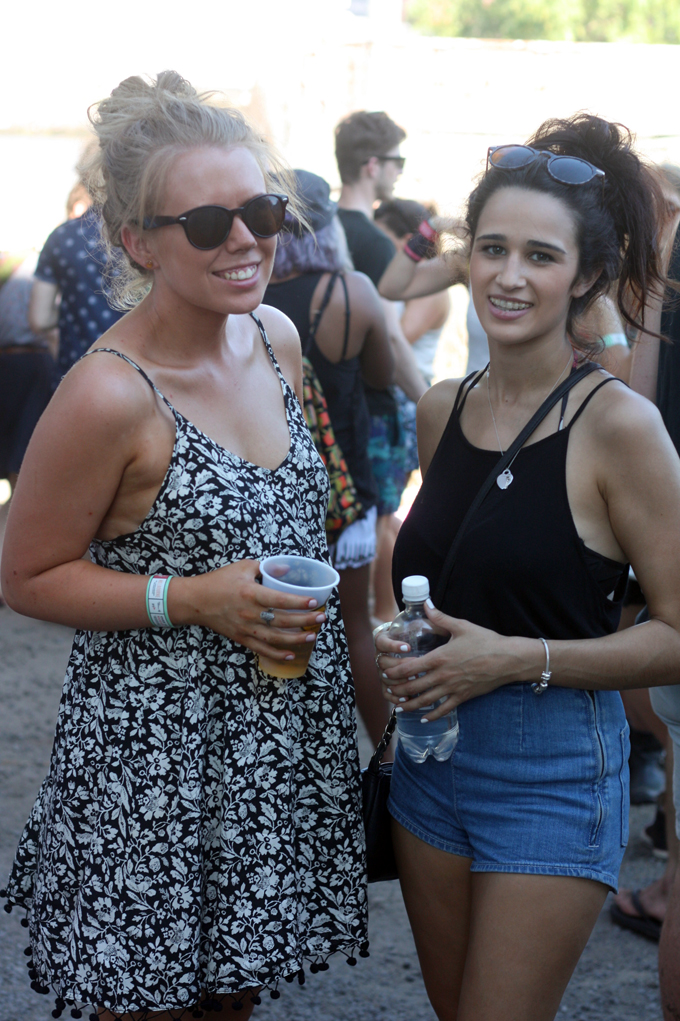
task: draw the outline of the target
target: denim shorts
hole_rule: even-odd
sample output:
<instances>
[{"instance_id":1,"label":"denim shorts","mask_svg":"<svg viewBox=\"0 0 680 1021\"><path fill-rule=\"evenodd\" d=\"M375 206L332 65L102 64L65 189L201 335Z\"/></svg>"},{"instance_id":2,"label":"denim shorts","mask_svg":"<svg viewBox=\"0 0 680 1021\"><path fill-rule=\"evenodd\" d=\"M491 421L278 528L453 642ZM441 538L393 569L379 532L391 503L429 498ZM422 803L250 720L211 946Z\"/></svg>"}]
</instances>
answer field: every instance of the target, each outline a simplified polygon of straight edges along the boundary
<instances>
[{"instance_id":1,"label":"denim shorts","mask_svg":"<svg viewBox=\"0 0 680 1021\"><path fill-rule=\"evenodd\" d=\"M496 872L580 877L602 882L616 891L619 871L628 837L629 789L629 731L619 693L550 687L541 695L535 695L529 684L512 684L462 704L458 709L460 736L450 761L440 763L429 757L423 764L414 764L398 747L392 778L389 810L394 819L423 841L446 852L472 858L472 872Z\"/></svg>"}]
</instances>

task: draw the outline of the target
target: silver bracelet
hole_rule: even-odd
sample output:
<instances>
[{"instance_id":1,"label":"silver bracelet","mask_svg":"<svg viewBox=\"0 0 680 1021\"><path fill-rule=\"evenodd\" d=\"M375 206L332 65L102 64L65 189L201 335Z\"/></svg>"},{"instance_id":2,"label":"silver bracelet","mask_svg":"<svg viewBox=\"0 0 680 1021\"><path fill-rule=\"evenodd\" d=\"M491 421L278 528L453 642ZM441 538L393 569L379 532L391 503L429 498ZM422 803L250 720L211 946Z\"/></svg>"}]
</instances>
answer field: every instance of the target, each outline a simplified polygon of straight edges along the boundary
<instances>
[{"instance_id":1,"label":"silver bracelet","mask_svg":"<svg viewBox=\"0 0 680 1021\"><path fill-rule=\"evenodd\" d=\"M538 640L543 644L545 652L546 660L545 668L541 675L540 681L532 683L531 685L533 692L537 695L542 694L547 688L551 678L549 646L545 638L541 637Z\"/></svg>"}]
</instances>

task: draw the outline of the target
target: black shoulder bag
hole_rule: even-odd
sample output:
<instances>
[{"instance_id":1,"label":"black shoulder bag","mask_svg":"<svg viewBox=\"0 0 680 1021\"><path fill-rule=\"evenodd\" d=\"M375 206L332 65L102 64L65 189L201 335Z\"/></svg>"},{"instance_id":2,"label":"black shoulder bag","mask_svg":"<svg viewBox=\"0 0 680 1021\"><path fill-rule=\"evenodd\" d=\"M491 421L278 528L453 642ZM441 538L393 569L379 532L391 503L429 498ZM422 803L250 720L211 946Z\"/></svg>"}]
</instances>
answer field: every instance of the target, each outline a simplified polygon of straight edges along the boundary
<instances>
[{"instance_id":1,"label":"black shoulder bag","mask_svg":"<svg viewBox=\"0 0 680 1021\"><path fill-rule=\"evenodd\" d=\"M398 879L391 834L391 818L387 809L393 763L383 763L382 759L390 742L396 726L396 715L394 710L367 768L361 774L364 827L365 825L368 883ZM467 512L450 547L440 575L433 601L439 607L444 597L464 532L497 479L508 467L524 444L553 407L582 379L600 366L587 362L568 377L544 402L496 464L478 492ZM468 392L476 384L469 385Z\"/></svg>"}]
</instances>

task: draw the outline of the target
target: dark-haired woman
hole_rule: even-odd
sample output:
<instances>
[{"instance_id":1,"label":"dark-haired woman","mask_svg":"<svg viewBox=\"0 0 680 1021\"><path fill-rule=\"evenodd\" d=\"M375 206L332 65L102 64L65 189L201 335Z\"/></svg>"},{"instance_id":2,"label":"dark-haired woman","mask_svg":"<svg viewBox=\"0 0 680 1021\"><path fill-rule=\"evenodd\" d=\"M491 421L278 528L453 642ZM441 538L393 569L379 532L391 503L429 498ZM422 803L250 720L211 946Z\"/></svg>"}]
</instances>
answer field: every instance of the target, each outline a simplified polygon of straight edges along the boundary
<instances>
[{"instance_id":1,"label":"dark-haired woman","mask_svg":"<svg viewBox=\"0 0 680 1021\"><path fill-rule=\"evenodd\" d=\"M326 398L332 426L356 487L365 515L343 531L330 553L341 578L339 590L359 711L375 745L381 737L387 717L377 678L368 602L369 571L376 552L377 492L368 455L369 417L363 382L378 390L386 388L392 380L394 361L380 299L372 283L365 275L353 271L344 233L326 181L311 172L296 170L296 182L314 233L289 216L291 231L277 250L271 281L263 299L289 316L299 332L303 353L309 358L320 380Z\"/></svg>"},{"instance_id":2,"label":"dark-haired woman","mask_svg":"<svg viewBox=\"0 0 680 1021\"><path fill-rule=\"evenodd\" d=\"M429 614L453 639L415 663L390 657L397 645L379 637L386 698L400 711L415 712L443 698L426 722L458 708L461 735L451 760L416 765L397 752L390 808L402 885L429 995L440 1021L551 1021L608 892L615 888L628 832L628 730L617 688L673 684L680 668L680 462L654 407L597 367L556 404L490 491L465 532L440 605ZM435 590L450 545L481 484L547 396L583 364L574 320L618 278L621 292L641 299L659 282L656 213L659 196L652 176L634 153L624 129L582 114L566 122L547 122L526 147L504 146L491 152L488 170L469 198L470 275L473 300L490 342L490 366L465 381L444 381L426 393L418 408L419 449L426 480L395 545L394 587L408 574L425 574ZM642 626L615 633L629 562L647 593L651 621ZM618 307L624 317L635 318L635 310Z\"/></svg>"}]
</instances>

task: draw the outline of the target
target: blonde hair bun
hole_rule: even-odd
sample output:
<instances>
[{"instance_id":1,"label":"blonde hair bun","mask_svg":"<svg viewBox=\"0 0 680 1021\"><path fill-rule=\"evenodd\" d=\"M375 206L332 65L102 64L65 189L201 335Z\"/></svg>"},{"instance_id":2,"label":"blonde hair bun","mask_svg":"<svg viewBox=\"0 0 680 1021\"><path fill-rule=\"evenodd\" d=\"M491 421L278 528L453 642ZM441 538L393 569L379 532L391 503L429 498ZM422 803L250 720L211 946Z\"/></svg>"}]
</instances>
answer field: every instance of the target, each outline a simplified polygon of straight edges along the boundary
<instances>
[{"instance_id":1,"label":"blonde hair bun","mask_svg":"<svg viewBox=\"0 0 680 1021\"><path fill-rule=\"evenodd\" d=\"M298 214L292 174L275 150L248 122L240 111L214 101L216 92L200 93L176 71L166 70L154 80L135 75L122 81L109 96L89 108L88 115L99 142L81 168L84 182L96 205L101 208L104 223L103 241L108 253L107 281L115 306L125 309L132 307L147 293L150 281L149 271L132 260L124 249L120 234L125 225L137 231L147 216L158 214L167 175L176 156L182 152L201 147L243 147L251 152L262 170L267 190L287 191L293 213Z\"/></svg>"}]
</instances>

